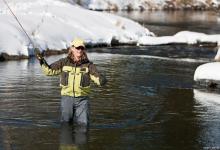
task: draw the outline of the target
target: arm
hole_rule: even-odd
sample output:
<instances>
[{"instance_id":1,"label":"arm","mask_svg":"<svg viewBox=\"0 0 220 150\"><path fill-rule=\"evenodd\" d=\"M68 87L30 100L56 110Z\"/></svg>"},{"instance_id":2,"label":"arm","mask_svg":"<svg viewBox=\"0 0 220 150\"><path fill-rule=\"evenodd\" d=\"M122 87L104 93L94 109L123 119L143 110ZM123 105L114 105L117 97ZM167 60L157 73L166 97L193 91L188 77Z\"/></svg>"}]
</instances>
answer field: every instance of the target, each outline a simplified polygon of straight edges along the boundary
<instances>
[{"instance_id":1,"label":"arm","mask_svg":"<svg viewBox=\"0 0 220 150\"><path fill-rule=\"evenodd\" d=\"M55 62L50 65L49 66L44 58L40 59L39 59L42 70L44 74L48 76L52 76L59 75L62 71L63 63L63 59L61 59Z\"/></svg>"},{"instance_id":2,"label":"arm","mask_svg":"<svg viewBox=\"0 0 220 150\"><path fill-rule=\"evenodd\" d=\"M100 74L96 68L94 64L91 63L89 66L89 68L90 78L98 85L102 86L106 84L107 82L107 80L104 75Z\"/></svg>"}]
</instances>

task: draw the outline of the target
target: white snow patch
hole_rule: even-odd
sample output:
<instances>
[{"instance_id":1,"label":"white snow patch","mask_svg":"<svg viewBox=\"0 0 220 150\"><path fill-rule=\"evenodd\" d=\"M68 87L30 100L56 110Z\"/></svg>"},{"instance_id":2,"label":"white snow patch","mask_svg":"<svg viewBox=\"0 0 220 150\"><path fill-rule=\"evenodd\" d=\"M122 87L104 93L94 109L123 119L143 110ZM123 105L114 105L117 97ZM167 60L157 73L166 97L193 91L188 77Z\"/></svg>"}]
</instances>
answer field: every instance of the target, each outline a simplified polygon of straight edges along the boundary
<instances>
[{"instance_id":1,"label":"white snow patch","mask_svg":"<svg viewBox=\"0 0 220 150\"><path fill-rule=\"evenodd\" d=\"M210 62L212 63L208 63L201 65L198 67L197 68L194 74L194 81L205 80L211 80L220 81L220 72L219 70L220 66L220 62Z\"/></svg>"},{"instance_id":2,"label":"white snow patch","mask_svg":"<svg viewBox=\"0 0 220 150\"><path fill-rule=\"evenodd\" d=\"M154 45L171 44L175 43L184 44L195 44L203 42L214 43L218 43L216 44L220 45L220 34L213 35L209 35L202 33L187 31L182 31L172 36L153 37L146 37L146 36L139 39L138 43L141 45Z\"/></svg>"}]
</instances>

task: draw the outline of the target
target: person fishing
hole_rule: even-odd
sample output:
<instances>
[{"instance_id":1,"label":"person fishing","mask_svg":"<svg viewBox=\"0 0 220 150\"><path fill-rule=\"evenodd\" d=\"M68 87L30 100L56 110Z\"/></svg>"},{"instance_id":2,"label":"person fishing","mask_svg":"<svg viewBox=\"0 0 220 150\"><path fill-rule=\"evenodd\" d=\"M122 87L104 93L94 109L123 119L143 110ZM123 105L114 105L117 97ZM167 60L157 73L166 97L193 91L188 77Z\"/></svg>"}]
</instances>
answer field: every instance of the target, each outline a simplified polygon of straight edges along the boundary
<instances>
[{"instance_id":1,"label":"person fishing","mask_svg":"<svg viewBox=\"0 0 220 150\"><path fill-rule=\"evenodd\" d=\"M89 121L89 98L88 96L90 92L90 80L94 81L97 85L102 86L107 82L106 78L97 70L95 65L91 62L89 60L86 53L84 41L79 38L72 40L71 45L68 49L68 56L59 60L55 62L50 65L48 65L45 59L40 55L36 55L40 63L42 70L45 75L50 76L60 75L61 97L61 122L73 122L79 125L83 125L87 126Z\"/></svg>"}]
</instances>

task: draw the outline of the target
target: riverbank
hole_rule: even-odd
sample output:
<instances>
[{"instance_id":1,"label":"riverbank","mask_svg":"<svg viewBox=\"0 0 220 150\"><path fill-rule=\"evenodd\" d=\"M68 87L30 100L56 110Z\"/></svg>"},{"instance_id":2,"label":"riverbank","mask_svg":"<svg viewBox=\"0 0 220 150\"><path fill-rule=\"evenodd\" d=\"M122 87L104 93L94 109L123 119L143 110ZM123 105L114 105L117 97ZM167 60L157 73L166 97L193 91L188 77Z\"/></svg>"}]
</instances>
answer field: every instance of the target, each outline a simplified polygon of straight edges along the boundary
<instances>
[{"instance_id":1,"label":"riverbank","mask_svg":"<svg viewBox=\"0 0 220 150\"><path fill-rule=\"evenodd\" d=\"M137 10L143 11L144 10L208 10L219 11L220 9L220 2L215 0L186 0L152 0L132 1L126 0L128 1L122 0L106 0L104 1L100 0L92 1L88 1L85 3L86 0L78 0L78 3L83 6L90 9L95 10L104 11L108 10L109 11L115 11L124 10L128 11Z\"/></svg>"},{"instance_id":2,"label":"riverbank","mask_svg":"<svg viewBox=\"0 0 220 150\"><path fill-rule=\"evenodd\" d=\"M193 47L205 47L213 49L217 49L218 47L218 43L214 42L213 43L209 42L210 43L204 42L197 42L199 43L191 44L177 43L161 44L155 45L154 44L155 48L163 45L177 46L178 45L189 46L191 45ZM13 60L17 60L28 59L32 57L34 57L34 55L30 56L20 55L21 56L15 55L9 55L6 53L1 53L0 56L0 62ZM95 52L94 48L95 49L96 48L100 49L101 48L106 48L110 47L112 48L120 46L126 46L137 47L137 43L129 44L120 44L116 43L111 46L105 45L104 44L100 45L93 46L89 45L86 46L87 50L90 51L90 49L93 49L92 51ZM42 52L44 56L48 56L64 54L68 52L67 49L57 50L52 50L48 49ZM141 47L146 46L152 46L150 45L140 45ZM217 59L217 54L215 60L219 59L219 55ZM213 59L214 61L214 58Z\"/></svg>"},{"instance_id":3,"label":"riverbank","mask_svg":"<svg viewBox=\"0 0 220 150\"><path fill-rule=\"evenodd\" d=\"M207 17L210 19L201 19L195 23L196 28L201 28L201 30L196 32L184 31L186 29L194 30L194 28L188 27L188 22L193 22L199 18L208 18L205 16L210 16L209 14L204 16L195 15L190 15L191 17L189 21L185 14L186 13L178 14L164 14L160 12L153 15L148 13L141 14L141 18L151 22L143 22L140 20L133 19L131 20L126 18L104 12L101 13L84 9L79 6L57 0L53 1L49 0L42 3L41 0L30 3L28 3L24 0L13 3L9 3L16 12L17 15L33 41L28 40L24 33L19 26L6 7L3 7L3 11L0 12L0 19L5 20L0 23L0 30L3 34L0 35L0 61L9 60L13 60L26 59L35 55L32 43L42 51L45 51L46 55L51 55L65 53L70 45L68 44L76 37L80 37L84 39L88 47L105 47L123 45L145 45L143 46L152 45L156 46L161 45L192 44L198 46L208 46L215 47L220 45L219 38L220 32L216 29L207 34L201 33L205 28L198 25L206 21L208 22L207 26L211 28L210 23L214 24L216 17ZM151 30L151 25L158 25L154 31L159 31L160 35L156 36ZM161 33L161 30L167 30L169 34L168 35ZM183 26L183 28L179 29L175 26ZM167 27L172 27L172 31L167 29ZM66 10L73 12L70 15ZM168 21L171 24L164 24ZM162 18L165 22L160 22ZM185 21L188 21L185 26ZM36 18L32 19L34 15ZM138 22L132 21L135 20Z\"/></svg>"}]
</instances>

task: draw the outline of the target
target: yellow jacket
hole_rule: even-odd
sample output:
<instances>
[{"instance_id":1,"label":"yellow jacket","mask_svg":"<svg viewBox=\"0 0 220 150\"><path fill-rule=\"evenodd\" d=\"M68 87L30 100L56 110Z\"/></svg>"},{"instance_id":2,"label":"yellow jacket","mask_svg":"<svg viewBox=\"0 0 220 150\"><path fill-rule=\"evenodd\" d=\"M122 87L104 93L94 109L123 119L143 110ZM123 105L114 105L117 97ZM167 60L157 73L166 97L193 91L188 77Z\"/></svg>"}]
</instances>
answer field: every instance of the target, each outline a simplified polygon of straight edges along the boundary
<instances>
[{"instance_id":1,"label":"yellow jacket","mask_svg":"<svg viewBox=\"0 0 220 150\"><path fill-rule=\"evenodd\" d=\"M61 95L66 96L74 96L72 97L87 96L90 92L90 81L93 80L96 84L101 86L105 84L106 82L106 78L98 72L98 71L93 63L87 60L79 62L79 63L74 62L71 58L67 57L59 60L49 65L46 63L41 64L41 67L45 75L50 76L60 75L60 77Z\"/></svg>"}]
</instances>

